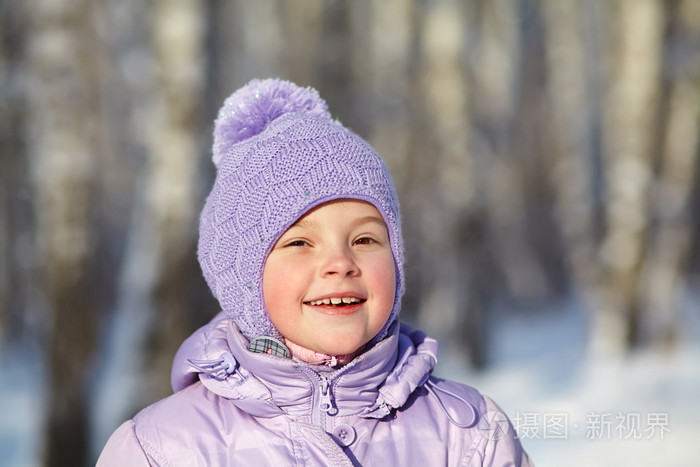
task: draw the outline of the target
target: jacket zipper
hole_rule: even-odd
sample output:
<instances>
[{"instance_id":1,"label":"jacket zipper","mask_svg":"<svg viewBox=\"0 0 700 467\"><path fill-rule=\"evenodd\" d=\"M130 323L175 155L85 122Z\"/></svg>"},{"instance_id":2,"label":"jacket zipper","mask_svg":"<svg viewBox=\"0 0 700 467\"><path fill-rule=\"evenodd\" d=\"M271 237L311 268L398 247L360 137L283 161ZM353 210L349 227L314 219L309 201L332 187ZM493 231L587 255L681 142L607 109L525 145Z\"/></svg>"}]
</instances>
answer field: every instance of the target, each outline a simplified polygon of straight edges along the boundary
<instances>
[{"instance_id":1,"label":"jacket zipper","mask_svg":"<svg viewBox=\"0 0 700 467\"><path fill-rule=\"evenodd\" d=\"M333 405L331 383L325 375L318 375L314 372L311 372L316 383L315 387L317 392L316 402L313 407L312 414L312 423L326 431L326 416L337 414L337 410Z\"/></svg>"},{"instance_id":2,"label":"jacket zipper","mask_svg":"<svg viewBox=\"0 0 700 467\"><path fill-rule=\"evenodd\" d=\"M328 380L325 376L322 376L319 387L320 391L319 407L321 411L326 413L330 413L333 409L331 394L330 384Z\"/></svg>"}]
</instances>

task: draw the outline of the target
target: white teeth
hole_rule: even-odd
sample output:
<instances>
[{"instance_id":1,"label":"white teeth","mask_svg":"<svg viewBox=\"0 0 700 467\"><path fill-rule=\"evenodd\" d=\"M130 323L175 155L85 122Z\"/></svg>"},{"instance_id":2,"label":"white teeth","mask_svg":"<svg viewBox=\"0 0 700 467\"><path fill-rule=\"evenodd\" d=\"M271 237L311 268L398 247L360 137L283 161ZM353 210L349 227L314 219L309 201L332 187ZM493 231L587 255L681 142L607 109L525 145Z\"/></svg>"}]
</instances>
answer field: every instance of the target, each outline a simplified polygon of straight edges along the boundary
<instances>
[{"instance_id":1,"label":"white teeth","mask_svg":"<svg viewBox=\"0 0 700 467\"><path fill-rule=\"evenodd\" d=\"M327 298L311 301L308 303L313 306L327 305L334 304L332 305L346 304L350 304L359 303L361 300L355 297L342 297L344 298L336 297L330 297L332 298Z\"/></svg>"}]
</instances>

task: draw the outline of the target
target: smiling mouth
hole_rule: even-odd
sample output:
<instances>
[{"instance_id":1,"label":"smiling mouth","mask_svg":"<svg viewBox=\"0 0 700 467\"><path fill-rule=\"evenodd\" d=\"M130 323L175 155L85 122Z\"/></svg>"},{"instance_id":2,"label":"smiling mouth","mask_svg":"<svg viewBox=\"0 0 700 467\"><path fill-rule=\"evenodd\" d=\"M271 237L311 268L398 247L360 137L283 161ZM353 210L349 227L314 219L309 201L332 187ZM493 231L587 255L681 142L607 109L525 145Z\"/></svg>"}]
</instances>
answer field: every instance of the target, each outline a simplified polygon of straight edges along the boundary
<instances>
[{"instance_id":1,"label":"smiling mouth","mask_svg":"<svg viewBox=\"0 0 700 467\"><path fill-rule=\"evenodd\" d=\"M345 307L349 306L356 305L366 302L366 299L363 299L355 297L331 297L327 298L305 302L305 304L312 306L326 306Z\"/></svg>"}]
</instances>

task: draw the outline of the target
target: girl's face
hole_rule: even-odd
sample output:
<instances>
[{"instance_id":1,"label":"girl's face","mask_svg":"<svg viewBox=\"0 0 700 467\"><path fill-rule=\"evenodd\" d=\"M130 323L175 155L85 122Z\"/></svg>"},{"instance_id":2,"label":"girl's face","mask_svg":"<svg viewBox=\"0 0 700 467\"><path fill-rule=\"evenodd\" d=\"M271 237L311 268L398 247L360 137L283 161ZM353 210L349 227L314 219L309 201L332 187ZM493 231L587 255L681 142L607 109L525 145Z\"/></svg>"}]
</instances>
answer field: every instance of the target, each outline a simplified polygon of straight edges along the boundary
<instances>
[{"instance_id":1,"label":"girl's face","mask_svg":"<svg viewBox=\"0 0 700 467\"><path fill-rule=\"evenodd\" d=\"M312 350L330 355L351 354L372 339L383 327L391 312L395 296L395 266L386 225L377 209L370 203L354 200L336 200L321 205L305 214L280 237L268 256L263 273L263 298L271 321L283 336L295 343Z\"/></svg>"}]
</instances>

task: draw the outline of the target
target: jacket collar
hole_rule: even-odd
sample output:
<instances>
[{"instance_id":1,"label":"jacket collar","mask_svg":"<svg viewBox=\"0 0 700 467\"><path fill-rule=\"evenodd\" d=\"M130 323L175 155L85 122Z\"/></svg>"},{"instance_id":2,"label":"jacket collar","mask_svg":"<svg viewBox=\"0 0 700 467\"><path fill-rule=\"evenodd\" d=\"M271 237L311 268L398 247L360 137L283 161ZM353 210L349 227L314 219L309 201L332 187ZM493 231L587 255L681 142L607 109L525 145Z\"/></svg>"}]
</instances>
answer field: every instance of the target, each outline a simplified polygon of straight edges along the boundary
<instances>
[{"instance_id":1,"label":"jacket collar","mask_svg":"<svg viewBox=\"0 0 700 467\"><path fill-rule=\"evenodd\" d=\"M247 350L248 341L240 332L235 324L222 313L185 341L176 354L172 372L172 382L175 392L199 380L211 391L230 400L239 408L255 416L270 417L286 413L294 417L305 417L313 411L313 405L319 403L319 387L325 384L330 390L331 403L337 415L359 415L364 417L381 418L393 409L401 407L416 388L424 383L437 362L437 342L405 325L395 325L387 337L340 369L328 372L317 371L313 366L290 359L266 354L253 353Z\"/></svg>"}]
</instances>

